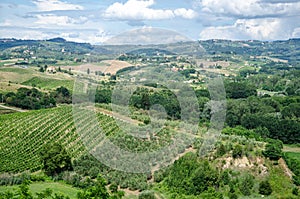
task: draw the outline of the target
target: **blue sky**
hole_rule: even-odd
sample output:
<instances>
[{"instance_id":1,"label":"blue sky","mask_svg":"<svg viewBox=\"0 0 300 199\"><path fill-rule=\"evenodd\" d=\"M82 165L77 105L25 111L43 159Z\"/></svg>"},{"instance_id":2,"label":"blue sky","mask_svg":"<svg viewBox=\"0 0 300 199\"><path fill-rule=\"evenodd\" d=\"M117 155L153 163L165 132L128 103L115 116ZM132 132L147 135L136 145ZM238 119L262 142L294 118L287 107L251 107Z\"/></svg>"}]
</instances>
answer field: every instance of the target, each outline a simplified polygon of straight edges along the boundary
<instances>
[{"instance_id":1,"label":"blue sky","mask_svg":"<svg viewBox=\"0 0 300 199\"><path fill-rule=\"evenodd\" d=\"M0 5L0 38L7 38L32 39L47 39L55 37L62 37L70 41L83 42L98 44L121 33L135 29L143 29L160 28L175 31L193 40L202 39L219 39L246 40L250 39L267 40L274 40L300 37L300 0L188 0L1 0Z\"/></svg>"}]
</instances>

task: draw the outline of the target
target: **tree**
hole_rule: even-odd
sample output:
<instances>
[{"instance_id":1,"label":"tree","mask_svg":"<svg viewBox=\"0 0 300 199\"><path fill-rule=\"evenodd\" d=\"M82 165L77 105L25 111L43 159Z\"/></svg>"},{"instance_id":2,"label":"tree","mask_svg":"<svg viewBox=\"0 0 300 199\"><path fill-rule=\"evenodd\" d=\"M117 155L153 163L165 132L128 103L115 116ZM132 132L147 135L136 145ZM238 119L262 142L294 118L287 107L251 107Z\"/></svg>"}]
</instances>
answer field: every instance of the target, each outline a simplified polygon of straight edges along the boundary
<instances>
[{"instance_id":1,"label":"tree","mask_svg":"<svg viewBox=\"0 0 300 199\"><path fill-rule=\"evenodd\" d=\"M282 149L278 144L274 143L268 143L265 147L265 151L263 153L264 156L271 159L272 160L277 160L281 158L282 156Z\"/></svg>"},{"instance_id":2,"label":"tree","mask_svg":"<svg viewBox=\"0 0 300 199\"><path fill-rule=\"evenodd\" d=\"M39 70L39 72L44 72L45 71L43 67L40 67Z\"/></svg>"},{"instance_id":3,"label":"tree","mask_svg":"<svg viewBox=\"0 0 300 199\"><path fill-rule=\"evenodd\" d=\"M104 178L100 175L98 175L95 185L86 189L82 192L78 192L77 197L79 199L109 199L110 197L110 196L106 187L107 183Z\"/></svg>"},{"instance_id":4,"label":"tree","mask_svg":"<svg viewBox=\"0 0 300 199\"><path fill-rule=\"evenodd\" d=\"M229 98L237 99L240 98L246 98L252 95L256 95L257 94L255 86L249 84L245 82L229 82L231 83L226 83L225 86L226 93Z\"/></svg>"},{"instance_id":5,"label":"tree","mask_svg":"<svg viewBox=\"0 0 300 199\"><path fill-rule=\"evenodd\" d=\"M245 174L241 179L239 184L239 188L242 194L246 196L252 195L251 194L251 192L254 185L254 177L250 174Z\"/></svg>"},{"instance_id":6,"label":"tree","mask_svg":"<svg viewBox=\"0 0 300 199\"><path fill-rule=\"evenodd\" d=\"M51 144L44 147L40 154L43 165L43 169L44 169L46 174L50 176L58 175L59 174L64 171L72 169L71 158L64 148L59 144L55 143Z\"/></svg>"},{"instance_id":7,"label":"tree","mask_svg":"<svg viewBox=\"0 0 300 199\"><path fill-rule=\"evenodd\" d=\"M259 187L259 193L263 195L267 195L265 196L271 195L272 191L271 185L270 185L269 181L265 180L265 181L260 182Z\"/></svg>"}]
</instances>

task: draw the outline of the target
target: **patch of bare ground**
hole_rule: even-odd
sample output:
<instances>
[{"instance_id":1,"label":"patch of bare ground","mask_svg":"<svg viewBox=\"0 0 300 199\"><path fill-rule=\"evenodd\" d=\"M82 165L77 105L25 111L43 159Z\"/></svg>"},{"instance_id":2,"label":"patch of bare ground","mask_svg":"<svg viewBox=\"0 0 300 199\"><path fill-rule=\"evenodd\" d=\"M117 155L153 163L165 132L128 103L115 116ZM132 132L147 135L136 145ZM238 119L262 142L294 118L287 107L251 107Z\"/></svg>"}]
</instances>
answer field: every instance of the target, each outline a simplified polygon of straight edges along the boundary
<instances>
[{"instance_id":1,"label":"patch of bare ground","mask_svg":"<svg viewBox=\"0 0 300 199\"><path fill-rule=\"evenodd\" d=\"M67 70L71 69L73 71L77 71L86 73L88 69L89 69L91 73L94 73L96 71L100 71L106 74L109 73L113 75L116 74L117 71L121 69L126 68L130 66L132 66L133 65L125 61L113 60L106 60L99 63L89 63L78 66L61 66L61 68Z\"/></svg>"},{"instance_id":2,"label":"patch of bare ground","mask_svg":"<svg viewBox=\"0 0 300 199\"><path fill-rule=\"evenodd\" d=\"M221 160L225 160L225 164L221 167L224 169L230 168L241 169L251 169L255 168L258 172L259 174L263 176L267 174L268 173L268 169L264 164L264 159L260 157L252 158L251 159L245 156L244 157L235 159L231 157L229 157L221 159Z\"/></svg>"},{"instance_id":3,"label":"patch of bare ground","mask_svg":"<svg viewBox=\"0 0 300 199\"><path fill-rule=\"evenodd\" d=\"M293 175L292 171L289 169L285 161L284 161L281 157L278 161L279 166L281 167L286 175L287 176L291 179L292 179Z\"/></svg>"},{"instance_id":4,"label":"patch of bare ground","mask_svg":"<svg viewBox=\"0 0 300 199\"><path fill-rule=\"evenodd\" d=\"M104 114L108 116L113 117L124 122L137 125L141 123L143 123L137 120L134 120L129 117L125 116L115 112L109 111L109 110L98 107L95 107L95 110Z\"/></svg>"},{"instance_id":5,"label":"patch of bare ground","mask_svg":"<svg viewBox=\"0 0 300 199\"><path fill-rule=\"evenodd\" d=\"M2 104L0 104L0 107L5 109L12 110L18 112L25 112L28 110L24 110L19 108L6 106Z\"/></svg>"},{"instance_id":6,"label":"patch of bare ground","mask_svg":"<svg viewBox=\"0 0 300 199\"><path fill-rule=\"evenodd\" d=\"M300 147L288 146L285 145L283 148L283 151L286 152L291 152L300 153Z\"/></svg>"},{"instance_id":7,"label":"patch of bare ground","mask_svg":"<svg viewBox=\"0 0 300 199\"><path fill-rule=\"evenodd\" d=\"M128 189L118 189L125 192L125 196L128 195L132 195L137 196L141 193L140 192L139 190L134 190L134 191L127 188Z\"/></svg>"}]
</instances>

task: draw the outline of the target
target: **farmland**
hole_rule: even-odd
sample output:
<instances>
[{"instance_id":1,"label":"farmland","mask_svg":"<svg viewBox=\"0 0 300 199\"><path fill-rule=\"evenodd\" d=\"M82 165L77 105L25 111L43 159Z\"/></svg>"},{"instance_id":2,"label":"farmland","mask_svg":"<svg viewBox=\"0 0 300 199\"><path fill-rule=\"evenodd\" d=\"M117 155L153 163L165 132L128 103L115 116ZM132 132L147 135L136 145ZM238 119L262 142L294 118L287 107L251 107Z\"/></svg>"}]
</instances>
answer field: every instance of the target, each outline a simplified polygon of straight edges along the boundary
<instances>
[{"instance_id":1,"label":"farmland","mask_svg":"<svg viewBox=\"0 0 300 199\"><path fill-rule=\"evenodd\" d=\"M262 198L298 198L300 179L299 157L300 127L299 67L300 59L287 46L293 43L298 44L299 40L292 40L262 44L260 42L215 40L156 45L105 45L99 46L70 42L57 38L52 40L42 41L13 40L0 46L3 51L0 55L0 98L3 102L0 108L0 176L0 199L6 190L18 195L20 187L28 186L28 190L35 194L49 188L58 193L65 189L69 190L65 195L75 199L78 191L85 197L98 188L112 196L125 199L142 197L174 199L183 198ZM199 44L205 49L205 53L194 51ZM221 80L221 84L209 84L217 79Z\"/></svg>"}]
</instances>

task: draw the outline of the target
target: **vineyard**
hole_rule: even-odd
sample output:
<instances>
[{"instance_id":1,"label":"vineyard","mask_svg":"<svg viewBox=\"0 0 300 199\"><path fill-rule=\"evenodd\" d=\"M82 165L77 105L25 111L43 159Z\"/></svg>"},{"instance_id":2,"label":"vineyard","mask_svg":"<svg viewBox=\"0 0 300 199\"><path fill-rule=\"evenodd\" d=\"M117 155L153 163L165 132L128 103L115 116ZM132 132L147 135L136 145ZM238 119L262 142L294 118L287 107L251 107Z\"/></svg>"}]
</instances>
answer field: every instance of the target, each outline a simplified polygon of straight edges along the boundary
<instances>
[{"instance_id":1,"label":"vineyard","mask_svg":"<svg viewBox=\"0 0 300 199\"><path fill-rule=\"evenodd\" d=\"M18 113L0 116L0 132L1 130L0 139L0 154L1 158L0 163L0 172L18 172L28 170L38 170L42 167L39 157L39 153L43 146L49 143L56 142L61 143L74 158L84 152L84 148L76 133L72 117L72 108L67 106L58 108L35 111L23 113Z\"/></svg>"},{"instance_id":2,"label":"vineyard","mask_svg":"<svg viewBox=\"0 0 300 199\"><path fill-rule=\"evenodd\" d=\"M103 141L104 137L109 139L112 143L121 148L134 153L150 151L154 151L163 146L171 144L173 138L176 133L173 129L170 124L166 124L166 128L163 128L152 134L142 137L131 135L131 133L136 133L142 130L143 126L132 125L106 114L99 112L96 114L95 120L91 119L90 115L95 115L91 110L83 109L79 109L74 113L71 106L63 106L61 107L21 113L16 113L0 116L0 158L0 172L19 172L27 170L36 171L42 168L39 154L43 147L50 143L56 142L64 146L70 155L75 159L79 157L87 151L92 151L97 149L97 144ZM74 116L76 119L76 126L74 122ZM180 150L184 150L183 145ZM115 152L109 151L113 154Z\"/></svg>"}]
</instances>

